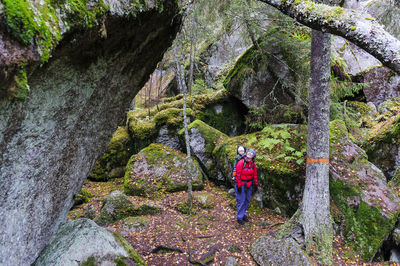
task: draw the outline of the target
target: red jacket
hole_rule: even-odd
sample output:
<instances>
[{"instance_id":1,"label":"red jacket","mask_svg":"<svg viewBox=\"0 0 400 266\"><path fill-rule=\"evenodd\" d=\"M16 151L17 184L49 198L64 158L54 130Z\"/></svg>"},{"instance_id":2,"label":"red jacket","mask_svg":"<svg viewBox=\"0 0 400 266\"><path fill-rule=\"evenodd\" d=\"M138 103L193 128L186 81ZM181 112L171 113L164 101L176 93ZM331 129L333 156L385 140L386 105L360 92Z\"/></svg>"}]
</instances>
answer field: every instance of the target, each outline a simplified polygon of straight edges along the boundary
<instances>
[{"instance_id":1,"label":"red jacket","mask_svg":"<svg viewBox=\"0 0 400 266\"><path fill-rule=\"evenodd\" d=\"M257 172L256 168L256 164L251 161L246 161L245 163L245 167L243 167L243 162L247 159L242 159L237 163L236 168L236 181L237 187L240 187L246 184L249 188L252 184L252 182L248 182L254 180L254 183L257 187L258 185Z\"/></svg>"}]
</instances>

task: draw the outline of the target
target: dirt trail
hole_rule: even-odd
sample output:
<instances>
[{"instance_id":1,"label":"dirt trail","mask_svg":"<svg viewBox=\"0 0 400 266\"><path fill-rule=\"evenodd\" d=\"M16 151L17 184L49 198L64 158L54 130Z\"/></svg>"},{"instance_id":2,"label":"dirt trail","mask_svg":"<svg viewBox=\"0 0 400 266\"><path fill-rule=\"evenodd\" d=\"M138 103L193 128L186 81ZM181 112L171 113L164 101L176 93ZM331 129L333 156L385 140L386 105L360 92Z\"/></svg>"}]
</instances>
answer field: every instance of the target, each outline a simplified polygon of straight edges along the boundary
<instances>
[{"instance_id":1,"label":"dirt trail","mask_svg":"<svg viewBox=\"0 0 400 266\"><path fill-rule=\"evenodd\" d=\"M185 201L187 196L186 192L180 192L166 195L158 200L150 200L138 197L129 197L133 202L138 204L146 202L161 206L162 210L160 214L152 216L142 216L149 220L148 227L142 231L130 231L119 222L108 226L108 230L120 232L142 256L148 265L191 265L189 261L212 261L212 265L224 265L228 257L235 257L239 265L256 265L248 250L249 245L262 235L273 235L287 219L280 216L268 209L260 209L255 202L251 202L248 213L250 221L242 226L238 225L235 216L235 199L224 190L211 183L207 183L203 191L195 191L194 195L207 193L211 195L216 204L210 209L197 209L197 213L190 215L183 214L176 209L177 204ZM89 206L94 206L98 213L100 209L102 200L113 190L123 191L123 180L117 179L107 183L87 182L83 187L95 196L87 203L72 211L69 217L71 219L81 216ZM335 238L334 253L335 265L353 264L360 264L364 262L357 257L351 260L344 257L346 249L341 238ZM157 252L153 253L157 247Z\"/></svg>"}]
</instances>

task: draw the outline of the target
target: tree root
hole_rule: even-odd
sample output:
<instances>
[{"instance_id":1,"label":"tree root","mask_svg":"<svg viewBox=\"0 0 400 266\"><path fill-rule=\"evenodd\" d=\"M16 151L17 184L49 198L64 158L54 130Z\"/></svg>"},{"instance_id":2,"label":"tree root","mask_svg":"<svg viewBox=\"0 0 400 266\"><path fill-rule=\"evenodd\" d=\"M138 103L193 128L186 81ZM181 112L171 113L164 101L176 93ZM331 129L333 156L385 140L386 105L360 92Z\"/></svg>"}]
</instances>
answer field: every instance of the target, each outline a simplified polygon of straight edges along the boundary
<instances>
[{"instance_id":1,"label":"tree root","mask_svg":"<svg viewBox=\"0 0 400 266\"><path fill-rule=\"evenodd\" d=\"M175 252L184 253L184 251L179 248L170 247L162 245L159 245L151 251L151 253L168 252Z\"/></svg>"},{"instance_id":2,"label":"tree root","mask_svg":"<svg viewBox=\"0 0 400 266\"><path fill-rule=\"evenodd\" d=\"M189 243L188 244L188 253L189 255L188 260L191 264L196 265L205 266L209 264L214 261L214 257L216 252L223 248L223 246L218 244L211 247L209 251L201 256L200 260L193 260L192 258L192 254Z\"/></svg>"}]
</instances>

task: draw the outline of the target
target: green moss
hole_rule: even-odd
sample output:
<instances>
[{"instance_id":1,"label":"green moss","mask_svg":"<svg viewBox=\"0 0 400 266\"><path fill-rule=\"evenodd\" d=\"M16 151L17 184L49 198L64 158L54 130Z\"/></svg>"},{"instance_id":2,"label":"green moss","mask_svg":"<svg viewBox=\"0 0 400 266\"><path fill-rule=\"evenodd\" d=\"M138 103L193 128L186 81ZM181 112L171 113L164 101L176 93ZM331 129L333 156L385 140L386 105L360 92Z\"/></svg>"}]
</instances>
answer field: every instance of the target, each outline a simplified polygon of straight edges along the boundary
<instances>
[{"instance_id":1,"label":"green moss","mask_svg":"<svg viewBox=\"0 0 400 266\"><path fill-rule=\"evenodd\" d=\"M110 141L108 145L105 153L97 160L93 169L88 178L94 181L107 181L115 177L122 177L124 174L124 169L129 159L132 154L132 148L131 150L132 143L131 139L127 130L125 127L118 127Z\"/></svg>"},{"instance_id":2,"label":"green moss","mask_svg":"<svg viewBox=\"0 0 400 266\"><path fill-rule=\"evenodd\" d=\"M256 161L258 178L263 188L265 195L264 199L266 206L272 209L279 207L285 215L292 215L297 208L298 203L295 199L299 197L295 187L303 184L305 172L304 155L306 151L306 128L302 126L296 127L282 125L275 127L266 127L263 131L231 138L227 138L220 141L215 147L213 154L219 169L221 169L226 177L230 177L232 171L232 167L237 145L242 145L248 148L253 148L256 152Z\"/></svg>"},{"instance_id":3,"label":"green moss","mask_svg":"<svg viewBox=\"0 0 400 266\"><path fill-rule=\"evenodd\" d=\"M187 156L180 152L169 147L154 143L140 151L137 155L132 156L127 165L124 180L125 193L129 195L149 197L156 197L161 196L166 192L175 192L185 190L187 189L187 172L186 170ZM204 188L203 179L199 164L192 159L193 175L193 190ZM147 171L141 171L137 175L135 167L137 168L144 164L146 165Z\"/></svg>"},{"instance_id":4,"label":"green moss","mask_svg":"<svg viewBox=\"0 0 400 266\"><path fill-rule=\"evenodd\" d=\"M113 235L115 239L121 247L122 246L128 253L130 258L135 261L137 265L142 266L147 265L143 259L140 255L132 246L123 236L118 233L115 233L114 231Z\"/></svg>"},{"instance_id":5,"label":"green moss","mask_svg":"<svg viewBox=\"0 0 400 266\"><path fill-rule=\"evenodd\" d=\"M33 2L26 0L2 0L3 3L7 20L7 24L10 28L11 34L24 44L27 45L33 43L35 39L39 47L39 51L42 58L42 63L48 60L50 54L50 50L54 47L60 38L60 30L58 24L58 19L55 13L55 9L48 0L43 3Z\"/></svg>"},{"instance_id":6,"label":"green moss","mask_svg":"<svg viewBox=\"0 0 400 266\"><path fill-rule=\"evenodd\" d=\"M359 191L355 187L340 180L332 180L331 178L330 185L331 196L340 211L342 212L345 217L345 226L344 233L347 244L360 253L361 257L366 260L370 260L381 245L385 238L394 226L396 221L396 215L389 217L385 217L382 213L380 209L370 206L362 200L362 197ZM357 208L349 206L347 199L351 199L354 197L360 197L361 201Z\"/></svg>"},{"instance_id":7,"label":"green moss","mask_svg":"<svg viewBox=\"0 0 400 266\"><path fill-rule=\"evenodd\" d=\"M195 129L199 130L206 143L206 152L211 155L213 151L217 142L227 137L225 134L216 129L212 127L200 120L195 120L195 121L191 123L188 127L188 131L190 132L191 130L195 128ZM183 129L179 131L179 135L184 136L184 129Z\"/></svg>"},{"instance_id":8,"label":"green moss","mask_svg":"<svg viewBox=\"0 0 400 266\"><path fill-rule=\"evenodd\" d=\"M224 81L223 84L225 88L233 87L229 85L235 76L236 78L239 82L252 73L256 73L258 69L257 52L257 50L253 47L251 47L238 59L234 68L228 75Z\"/></svg>"},{"instance_id":9,"label":"green moss","mask_svg":"<svg viewBox=\"0 0 400 266\"><path fill-rule=\"evenodd\" d=\"M93 256L90 257L85 261L81 263L78 264L81 266L95 266L97 265L96 260L97 259Z\"/></svg>"},{"instance_id":10,"label":"green moss","mask_svg":"<svg viewBox=\"0 0 400 266\"><path fill-rule=\"evenodd\" d=\"M16 84L16 89L13 96L18 99L22 100L26 100L27 97L30 91L30 88L28 82L26 70L26 65L24 64L22 64L17 74L14 78L14 80Z\"/></svg>"},{"instance_id":11,"label":"green moss","mask_svg":"<svg viewBox=\"0 0 400 266\"><path fill-rule=\"evenodd\" d=\"M79 205L84 203L88 203L89 201L94 195L89 192L86 190L82 188L78 195L76 197L74 201L74 203L73 207L75 207Z\"/></svg>"},{"instance_id":12,"label":"green moss","mask_svg":"<svg viewBox=\"0 0 400 266\"><path fill-rule=\"evenodd\" d=\"M243 114L238 113L237 107L232 103L225 102L227 103L221 104L211 105L201 112L196 113L196 119L202 120L210 126L226 134L232 134L233 131L237 131L235 135L239 135L244 133L245 124L244 123L245 120ZM219 112L216 111L216 108L221 108ZM229 119L226 118L229 117Z\"/></svg>"},{"instance_id":13,"label":"green moss","mask_svg":"<svg viewBox=\"0 0 400 266\"><path fill-rule=\"evenodd\" d=\"M128 266L123 257L118 257L118 258L114 260L115 265L118 266Z\"/></svg>"}]
</instances>

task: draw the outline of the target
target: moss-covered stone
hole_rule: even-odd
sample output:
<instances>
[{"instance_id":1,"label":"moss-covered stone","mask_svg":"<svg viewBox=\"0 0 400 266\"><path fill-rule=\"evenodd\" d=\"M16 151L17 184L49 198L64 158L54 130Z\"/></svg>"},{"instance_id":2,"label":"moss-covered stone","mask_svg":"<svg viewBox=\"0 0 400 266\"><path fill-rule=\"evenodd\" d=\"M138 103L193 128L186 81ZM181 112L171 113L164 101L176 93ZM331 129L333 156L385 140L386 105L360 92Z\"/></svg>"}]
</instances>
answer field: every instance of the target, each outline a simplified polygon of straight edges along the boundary
<instances>
[{"instance_id":1,"label":"moss-covered stone","mask_svg":"<svg viewBox=\"0 0 400 266\"><path fill-rule=\"evenodd\" d=\"M84 203L88 203L91 197L95 196L86 190L82 188L80 192L79 192L75 198L73 207L75 207Z\"/></svg>"},{"instance_id":2,"label":"moss-covered stone","mask_svg":"<svg viewBox=\"0 0 400 266\"><path fill-rule=\"evenodd\" d=\"M110 9L103 1L93 2L89 7L87 0L61 1L56 1L46 0L39 3L34 1L20 0L3 0L3 2L9 32L22 43L28 45L35 42L38 46L38 50L41 56L41 61L46 62L50 57L51 52L56 46L60 40L62 34L66 28L76 27L89 28L99 24L103 15Z\"/></svg>"},{"instance_id":3,"label":"moss-covered stone","mask_svg":"<svg viewBox=\"0 0 400 266\"><path fill-rule=\"evenodd\" d=\"M384 240L389 234L395 225L399 211L399 205L400 199L395 195L393 190L389 187L383 174L380 170L367 160L367 156L364 150L351 142L347 129L343 121L335 120L330 123L330 137L331 167L330 190L331 196L341 215L337 216L335 221L341 224L342 228L347 244L359 253L365 259L370 261Z\"/></svg>"},{"instance_id":4,"label":"moss-covered stone","mask_svg":"<svg viewBox=\"0 0 400 266\"><path fill-rule=\"evenodd\" d=\"M124 168L129 159L132 154L132 147L131 149L132 142L128 132L125 127L118 127L114 133L112 138L108 145L106 152L97 160L93 169L88 178L94 181L107 181L112 178L124 176Z\"/></svg>"},{"instance_id":5,"label":"moss-covered stone","mask_svg":"<svg viewBox=\"0 0 400 266\"><path fill-rule=\"evenodd\" d=\"M248 148L253 148L256 152L256 161L258 178L264 192L264 196L263 200L267 207L274 209L278 206L284 215L292 215L297 208L301 196L305 173L304 154L306 150L306 128L302 126L279 125L274 127L271 126L265 127L263 131L231 138L222 139L216 146L213 152L213 157L217 163L217 165L226 178L230 180L237 145L242 145Z\"/></svg>"},{"instance_id":6,"label":"moss-covered stone","mask_svg":"<svg viewBox=\"0 0 400 266\"><path fill-rule=\"evenodd\" d=\"M303 109L299 103L300 98L305 100L308 80L304 77L309 77L309 51L310 39L307 33L302 33L306 38L297 38L295 34L291 34L287 31L282 30L277 26L267 28L267 33L257 40L258 45L250 48L237 60L236 65L224 81L225 88L233 95L240 100L248 107L254 109L250 114L257 112L262 114L262 119L264 123L255 130L260 130L267 123L298 123L303 122L305 118ZM255 116L251 116L249 123L254 123ZM307 32L299 28L299 31Z\"/></svg>"},{"instance_id":7,"label":"moss-covered stone","mask_svg":"<svg viewBox=\"0 0 400 266\"><path fill-rule=\"evenodd\" d=\"M134 142L133 147L135 153L146 147L153 142L163 143L157 140L160 134L161 129L167 127L169 131L177 131L183 128L183 104L182 95L165 99L163 104L144 110L140 109L128 112L127 117L127 126ZM244 114L247 112L240 102L230 97L228 93L224 91L219 91L215 93L188 96L187 103L187 115L191 121L198 119L203 121L228 135L234 135L242 133L244 128ZM232 119L225 119L229 116Z\"/></svg>"},{"instance_id":8,"label":"moss-covered stone","mask_svg":"<svg viewBox=\"0 0 400 266\"><path fill-rule=\"evenodd\" d=\"M194 156L196 156L206 173L209 178L214 181L221 181L222 174L218 170L215 159L213 158L212 153L217 143L222 139L228 137L218 130L208 125L200 120L196 120L188 126L188 131L190 138L190 146ZM182 143L184 143L184 129L179 131L179 135Z\"/></svg>"},{"instance_id":9,"label":"moss-covered stone","mask_svg":"<svg viewBox=\"0 0 400 266\"><path fill-rule=\"evenodd\" d=\"M148 226L150 222L150 220L144 217L128 217L123 220L121 224L121 227L125 230L133 232L136 231L145 231Z\"/></svg>"},{"instance_id":10,"label":"moss-covered stone","mask_svg":"<svg viewBox=\"0 0 400 266\"><path fill-rule=\"evenodd\" d=\"M152 144L142 150L137 154L132 156L127 165L124 180L125 194L137 196L147 196L154 197L158 195L162 195L165 192L172 192L181 191L187 189L187 182L188 174L186 170L187 159L185 154L166 146L159 144ZM198 190L203 188L203 178L201 170L197 162L192 159L192 171L193 189Z\"/></svg>"},{"instance_id":11,"label":"moss-covered stone","mask_svg":"<svg viewBox=\"0 0 400 266\"><path fill-rule=\"evenodd\" d=\"M129 256L130 259L134 260L135 264L139 266L143 266L147 265L143 259L140 255L125 238L120 234L116 232L114 232L113 235L115 239L118 243L121 246L128 252Z\"/></svg>"},{"instance_id":12,"label":"moss-covered stone","mask_svg":"<svg viewBox=\"0 0 400 266\"><path fill-rule=\"evenodd\" d=\"M211 194L203 193L199 193L201 194L196 194L194 197L195 202L199 205L200 208L205 209L211 209L215 207L215 202Z\"/></svg>"},{"instance_id":13,"label":"moss-covered stone","mask_svg":"<svg viewBox=\"0 0 400 266\"><path fill-rule=\"evenodd\" d=\"M95 220L97 224L102 225L106 225L110 224L127 217L135 215L136 211L135 205L133 204L127 196L123 194L119 191L114 191L104 199L102 207L99 215Z\"/></svg>"},{"instance_id":14,"label":"moss-covered stone","mask_svg":"<svg viewBox=\"0 0 400 266\"><path fill-rule=\"evenodd\" d=\"M394 174L397 166L396 160L400 146L400 103L399 99L391 99L382 104L379 109L379 112L373 121L373 125L366 131L364 131L365 135L362 139L361 146L367 153L369 160L380 168L384 173L387 179L390 180Z\"/></svg>"}]
</instances>

